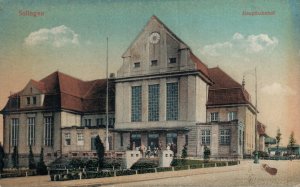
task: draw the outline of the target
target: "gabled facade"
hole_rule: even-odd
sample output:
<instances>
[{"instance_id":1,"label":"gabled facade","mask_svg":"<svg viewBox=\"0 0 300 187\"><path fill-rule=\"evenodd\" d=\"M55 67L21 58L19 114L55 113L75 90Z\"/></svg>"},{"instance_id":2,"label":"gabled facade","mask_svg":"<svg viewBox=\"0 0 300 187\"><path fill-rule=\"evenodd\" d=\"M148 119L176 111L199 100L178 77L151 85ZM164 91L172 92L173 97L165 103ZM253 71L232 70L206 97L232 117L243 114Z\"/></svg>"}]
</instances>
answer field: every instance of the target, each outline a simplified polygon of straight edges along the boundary
<instances>
[{"instance_id":1,"label":"gabled facade","mask_svg":"<svg viewBox=\"0 0 300 187\"><path fill-rule=\"evenodd\" d=\"M209 88L214 83L210 77L208 68L200 59L195 56L190 48L162 23L157 17L153 16L144 28L123 55L123 64L118 72L116 82L116 99L115 150L126 150L127 147L139 147L143 145L152 149L156 147L160 147L165 148L167 145L174 144L177 148L176 152L180 155L184 145L188 145L188 154L191 156L202 156L204 145L212 146L212 155L216 157L220 155L229 156L233 156L242 155L241 144L238 143L239 124L231 121L223 124L213 123L208 124L206 111Z\"/></svg>"},{"instance_id":2,"label":"gabled facade","mask_svg":"<svg viewBox=\"0 0 300 187\"><path fill-rule=\"evenodd\" d=\"M27 166L28 160L29 147L31 144L34 155L38 156L42 147L44 148L45 160L50 162L63 155L73 155L72 153L92 152L92 145L93 143L91 138L99 134L104 143L104 129L106 122L105 108L106 86L106 80L83 81L60 72L55 72L39 81L30 80L23 90L10 96L8 102L1 112L3 114L4 128L4 141L3 145L9 159L13 151L14 146L16 146L20 155L20 166ZM110 126L112 129L114 122L114 86L112 81L110 81L110 97L109 114ZM109 139L112 141L111 134ZM9 161L8 165L12 164Z\"/></svg>"}]
</instances>

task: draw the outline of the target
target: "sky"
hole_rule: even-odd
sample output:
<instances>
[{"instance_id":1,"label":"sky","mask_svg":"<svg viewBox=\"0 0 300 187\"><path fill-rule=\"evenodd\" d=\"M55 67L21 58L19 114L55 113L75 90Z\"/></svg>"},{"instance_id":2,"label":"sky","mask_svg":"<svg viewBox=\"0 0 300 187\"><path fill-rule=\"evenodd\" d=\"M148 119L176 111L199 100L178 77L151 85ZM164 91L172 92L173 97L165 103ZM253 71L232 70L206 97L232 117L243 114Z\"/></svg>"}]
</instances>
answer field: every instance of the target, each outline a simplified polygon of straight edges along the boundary
<instances>
[{"instance_id":1,"label":"sky","mask_svg":"<svg viewBox=\"0 0 300 187\"><path fill-rule=\"evenodd\" d=\"M167 0L163 1L153 0L133 0L123 1L119 0L87 1L66 0L62 1L12 1L0 0L0 89L0 108L4 107L10 93L17 92L24 88L30 79L39 80L57 70L84 80L89 80L105 78L106 62L106 40L108 36L108 46L109 72L116 73L122 62L121 56L143 28L152 15L156 15L159 19L190 47L195 54L209 67L219 66L241 84L244 75L247 89L251 95L252 102L255 103L255 67L257 72L257 97L259 114L257 119L267 126L267 135L275 137L277 129L281 129L282 137L282 145L286 147L291 131L295 132L296 141L300 144L300 14L300 1L294 0L248 0L232 1L212 0L208 1L194 0ZM28 16L25 11L40 12L39 16ZM248 15L256 12L269 12L269 15Z\"/></svg>"}]
</instances>

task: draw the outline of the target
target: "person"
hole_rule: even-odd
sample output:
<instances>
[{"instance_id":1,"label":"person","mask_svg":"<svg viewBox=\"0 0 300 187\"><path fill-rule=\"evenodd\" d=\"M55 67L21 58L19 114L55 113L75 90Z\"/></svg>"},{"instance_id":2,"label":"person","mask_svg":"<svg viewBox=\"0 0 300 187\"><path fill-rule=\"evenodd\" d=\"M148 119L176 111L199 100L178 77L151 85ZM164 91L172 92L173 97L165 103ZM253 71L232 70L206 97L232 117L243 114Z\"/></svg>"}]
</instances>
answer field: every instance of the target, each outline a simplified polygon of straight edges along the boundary
<instances>
[{"instance_id":1,"label":"person","mask_svg":"<svg viewBox=\"0 0 300 187\"><path fill-rule=\"evenodd\" d=\"M170 143L168 143L166 149L169 150L170 150Z\"/></svg>"},{"instance_id":2,"label":"person","mask_svg":"<svg viewBox=\"0 0 300 187\"><path fill-rule=\"evenodd\" d=\"M140 150L142 157L144 157L144 147L146 147L142 144L141 143Z\"/></svg>"},{"instance_id":3,"label":"person","mask_svg":"<svg viewBox=\"0 0 300 187\"><path fill-rule=\"evenodd\" d=\"M136 149L135 144L135 142L133 142L132 145L132 150L134 151Z\"/></svg>"}]
</instances>

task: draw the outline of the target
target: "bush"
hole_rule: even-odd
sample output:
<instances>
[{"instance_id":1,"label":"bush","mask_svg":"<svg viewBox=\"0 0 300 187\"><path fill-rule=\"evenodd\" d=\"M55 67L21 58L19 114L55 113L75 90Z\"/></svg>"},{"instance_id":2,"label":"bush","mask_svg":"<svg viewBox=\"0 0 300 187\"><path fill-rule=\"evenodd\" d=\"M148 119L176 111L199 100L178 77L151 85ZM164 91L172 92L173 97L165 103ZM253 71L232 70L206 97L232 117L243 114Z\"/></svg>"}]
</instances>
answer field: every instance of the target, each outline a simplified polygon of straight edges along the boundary
<instances>
[{"instance_id":1,"label":"bush","mask_svg":"<svg viewBox=\"0 0 300 187\"><path fill-rule=\"evenodd\" d=\"M148 168L154 168L158 167L158 164L153 162L136 162L131 168L131 169L136 170Z\"/></svg>"}]
</instances>

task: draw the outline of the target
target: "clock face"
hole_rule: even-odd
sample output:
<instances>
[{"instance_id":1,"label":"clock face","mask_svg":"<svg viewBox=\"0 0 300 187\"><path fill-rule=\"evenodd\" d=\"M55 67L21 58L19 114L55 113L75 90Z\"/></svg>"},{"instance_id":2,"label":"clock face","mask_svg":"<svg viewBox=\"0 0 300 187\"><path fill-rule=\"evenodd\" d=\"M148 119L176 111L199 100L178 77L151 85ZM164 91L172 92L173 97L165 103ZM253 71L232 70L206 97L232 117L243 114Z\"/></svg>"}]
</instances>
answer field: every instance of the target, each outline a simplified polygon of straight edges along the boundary
<instances>
[{"instance_id":1,"label":"clock face","mask_svg":"<svg viewBox=\"0 0 300 187\"><path fill-rule=\"evenodd\" d=\"M151 34L149 38L150 43L157 44L159 42L160 38L160 34L158 32L155 32L151 33Z\"/></svg>"}]
</instances>

